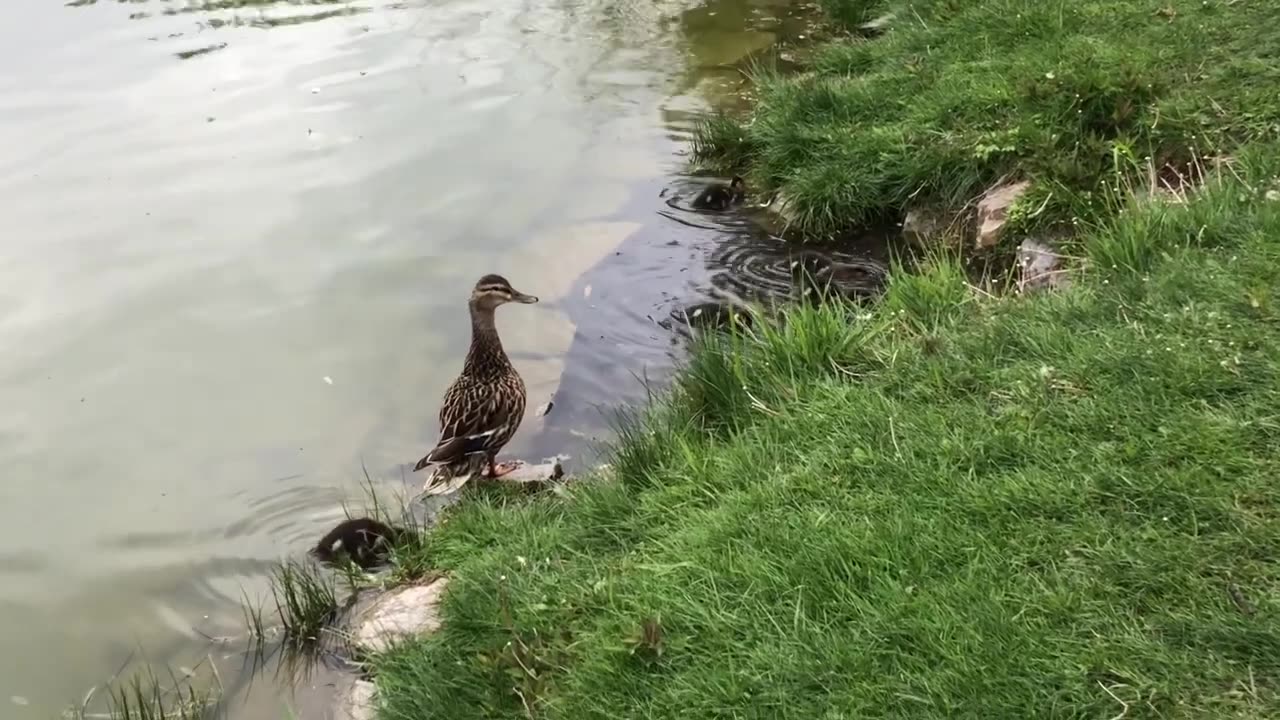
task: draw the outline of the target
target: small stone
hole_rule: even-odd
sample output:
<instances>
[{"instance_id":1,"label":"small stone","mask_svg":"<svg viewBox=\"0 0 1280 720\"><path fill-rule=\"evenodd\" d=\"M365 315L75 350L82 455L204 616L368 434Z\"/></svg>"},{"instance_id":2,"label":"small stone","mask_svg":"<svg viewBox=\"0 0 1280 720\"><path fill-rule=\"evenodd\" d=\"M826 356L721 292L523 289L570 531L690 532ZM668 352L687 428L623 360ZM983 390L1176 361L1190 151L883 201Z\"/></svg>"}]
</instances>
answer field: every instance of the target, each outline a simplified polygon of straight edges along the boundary
<instances>
[{"instance_id":1,"label":"small stone","mask_svg":"<svg viewBox=\"0 0 1280 720\"><path fill-rule=\"evenodd\" d=\"M498 478L500 482L529 483L547 483L563 478L564 474L560 458L552 458L538 464L528 464L522 463L512 471Z\"/></svg>"},{"instance_id":2,"label":"small stone","mask_svg":"<svg viewBox=\"0 0 1280 720\"><path fill-rule=\"evenodd\" d=\"M984 194L977 206L977 221L978 227L975 245L977 249L989 249L999 242L1002 230L1007 222L1009 209L1032 187L1029 181L1011 182L991 188Z\"/></svg>"},{"instance_id":3,"label":"small stone","mask_svg":"<svg viewBox=\"0 0 1280 720\"><path fill-rule=\"evenodd\" d=\"M1055 247L1047 243L1031 239L1022 241L1017 253L1019 274L1018 289L1022 292L1039 289L1060 289L1069 286L1069 279L1064 270L1063 265L1064 258Z\"/></svg>"}]
</instances>

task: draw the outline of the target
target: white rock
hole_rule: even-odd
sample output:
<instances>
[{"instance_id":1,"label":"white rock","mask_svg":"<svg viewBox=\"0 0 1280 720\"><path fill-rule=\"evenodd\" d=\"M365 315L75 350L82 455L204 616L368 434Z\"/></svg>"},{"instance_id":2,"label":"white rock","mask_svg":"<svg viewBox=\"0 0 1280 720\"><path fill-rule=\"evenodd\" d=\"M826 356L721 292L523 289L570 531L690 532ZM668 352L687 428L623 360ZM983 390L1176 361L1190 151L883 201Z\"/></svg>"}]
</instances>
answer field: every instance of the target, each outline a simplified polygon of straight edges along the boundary
<instances>
[{"instance_id":1,"label":"white rock","mask_svg":"<svg viewBox=\"0 0 1280 720\"><path fill-rule=\"evenodd\" d=\"M334 715L334 720L374 720L377 716L376 687L374 683L363 680L356 680L344 691L339 699L338 706Z\"/></svg>"},{"instance_id":2,"label":"white rock","mask_svg":"<svg viewBox=\"0 0 1280 720\"><path fill-rule=\"evenodd\" d=\"M1018 249L1018 267L1019 271L1018 288L1021 292L1044 288L1052 289L1063 288L1069 285L1069 279L1066 274L1063 265L1064 258L1055 247L1047 243L1031 239L1027 239L1022 242Z\"/></svg>"},{"instance_id":3,"label":"white rock","mask_svg":"<svg viewBox=\"0 0 1280 720\"><path fill-rule=\"evenodd\" d=\"M370 652L384 652L397 643L427 635L440 628L439 605L449 580L444 576L424 585L413 585L391 589L374 597L369 603L355 609L350 622L352 643L363 650Z\"/></svg>"},{"instance_id":4,"label":"white rock","mask_svg":"<svg viewBox=\"0 0 1280 720\"><path fill-rule=\"evenodd\" d=\"M522 463L510 472L499 477L497 481L520 483L544 483L561 479L564 474L560 458L552 458L538 464L532 464Z\"/></svg>"},{"instance_id":5,"label":"white rock","mask_svg":"<svg viewBox=\"0 0 1280 720\"><path fill-rule=\"evenodd\" d=\"M988 249L999 242L1001 231L1008 220L1008 211L1014 204L1031 186L1029 180L1000 185L989 189L980 200L977 207L977 218L978 228L975 243L977 249Z\"/></svg>"}]
</instances>

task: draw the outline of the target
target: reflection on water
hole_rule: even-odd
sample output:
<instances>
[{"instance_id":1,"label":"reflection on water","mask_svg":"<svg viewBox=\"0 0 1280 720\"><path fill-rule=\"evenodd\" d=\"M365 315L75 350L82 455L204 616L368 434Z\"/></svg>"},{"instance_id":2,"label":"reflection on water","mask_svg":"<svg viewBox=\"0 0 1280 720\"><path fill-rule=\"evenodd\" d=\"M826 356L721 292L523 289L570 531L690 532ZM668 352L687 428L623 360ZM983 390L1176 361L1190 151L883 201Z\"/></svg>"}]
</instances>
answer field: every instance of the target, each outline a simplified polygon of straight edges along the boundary
<instances>
[{"instance_id":1,"label":"reflection on water","mask_svg":"<svg viewBox=\"0 0 1280 720\"><path fill-rule=\"evenodd\" d=\"M188 32L172 32L167 35L168 39L175 39L190 35L196 38L203 31L211 29L244 27L267 28L286 26L369 13L374 9L371 5L345 0L184 0L180 3L169 0L126 0L132 8L127 17L131 20L146 20L156 15L165 16L195 15L195 30ZM179 58L186 59L225 48L227 43L217 43L173 53ZM72 0L65 4L69 7L83 7L97 5L100 0ZM384 2L378 6L384 9L404 9L406 4ZM161 36L148 36L149 41L159 40Z\"/></svg>"},{"instance_id":2,"label":"reflection on water","mask_svg":"<svg viewBox=\"0 0 1280 720\"><path fill-rule=\"evenodd\" d=\"M584 462L615 405L644 397L640 378L661 379L679 355L679 339L655 323L675 306L716 293L777 288L772 242L729 217L697 219L710 230L670 221L662 193L683 170L685 141L708 102L734 102L745 89L739 67L803 25L785 0L526 0L73 2L70 8L40 0L12 0L0 31L0 136L17 139L0 148L0 196L6 200L0 271L0 587L0 635L14 652L0 653L0 704L19 697L3 717L48 718L130 658L180 667L211 656L228 687L247 687L242 648L206 637L243 636L242 596L262 597L272 561L300 553L342 515L341 502L360 499L363 466L386 494L417 489L407 469L433 441L439 399L467 350L467 290L485 272L501 272L544 302L498 316L503 340L530 388L529 414L509 450L519 456L567 453ZM328 681L309 680L297 695L267 677L230 705L231 718L277 718L320 702L302 692ZM552 394L557 406L545 419L531 415Z\"/></svg>"}]
</instances>

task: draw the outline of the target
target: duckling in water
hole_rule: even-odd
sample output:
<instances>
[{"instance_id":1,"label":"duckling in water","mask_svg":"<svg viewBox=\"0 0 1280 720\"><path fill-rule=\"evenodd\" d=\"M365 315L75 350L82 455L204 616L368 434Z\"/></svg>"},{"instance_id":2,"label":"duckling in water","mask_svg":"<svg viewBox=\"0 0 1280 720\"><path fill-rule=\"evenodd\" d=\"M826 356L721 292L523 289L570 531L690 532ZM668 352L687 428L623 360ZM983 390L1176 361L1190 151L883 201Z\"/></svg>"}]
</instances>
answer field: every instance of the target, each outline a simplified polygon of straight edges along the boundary
<instances>
[{"instance_id":1,"label":"duckling in water","mask_svg":"<svg viewBox=\"0 0 1280 720\"><path fill-rule=\"evenodd\" d=\"M437 466L423 488L429 494L443 494L458 489L474 473L487 469L489 477L496 478L516 468L505 464L502 469L495 465L495 455L512 438L522 421L527 399L526 387L504 350L495 325L496 308L510 302L529 304L538 302L538 298L515 290L503 276L488 274L476 283L469 301L471 325L471 344L461 373L446 391L439 413L441 434L435 447L415 465L414 472L432 465Z\"/></svg>"},{"instance_id":2,"label":"duckling in water","mask_svg":"<svg viewBox=\"0 0 1280 720\"><path fill-rule=\"evenodd\" d=\"M320 540L312 551L313 555L323 562L334 564L344 557L366 570L384 564L389 556L392 546L406 531L370 518L351 518L340 523Z\"/></svg>"},{"instance_id":3,"label":"duckling in water","mask_svg":"<svg viewBox=\"0 0 1280 720\"><path fill-rule=\"evenodd\" d=\"M692 206L697 209L723 211L735 204L742 202L745 196L745 182L742 177L735 175L728 185L717 183L708 186L697 195L692 202Z\"/></svg>"},{"instance_id":4,"label":"duckling in water","mask_svg":"<svg viewBox=\"0 0 1280 720\"><path fill-rule=\"evenodd\" d=\"M753 314L749 308L728 300L702 302L674 309L669 313L669 317L657 323L670 331L676 324L703 329L723 329L735 325L745 329L753 325Z\"/></svg>"},{"instance_id":5,"label":"duckling in water","mask_svg":"<svg viewBox=\"0 0 1280 720\"><path fill-rule=\"evenodd\" d=\"M792 283L800 301L817 303L839 298L857 301L874 295L884 283L884 274L871 266L841 262L814 252L805 252L791 260Z\"/></svg>"}]
</instances>

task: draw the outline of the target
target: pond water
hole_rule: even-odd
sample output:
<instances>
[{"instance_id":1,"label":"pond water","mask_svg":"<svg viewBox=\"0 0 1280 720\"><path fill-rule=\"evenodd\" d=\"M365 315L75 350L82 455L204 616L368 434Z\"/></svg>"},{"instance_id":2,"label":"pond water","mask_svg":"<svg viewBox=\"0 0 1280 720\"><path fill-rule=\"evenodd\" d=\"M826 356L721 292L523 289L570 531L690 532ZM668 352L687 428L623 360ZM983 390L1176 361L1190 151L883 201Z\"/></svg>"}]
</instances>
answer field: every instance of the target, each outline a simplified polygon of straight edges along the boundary
<instances>
[{"instance_id":1,"label":"pond water","mask_svg":"<svg viewBox=\"0 0 1280 720\"><path fill-rule=\"evenodd\" d=\"M0 507L0 715L19 718L51 718L129 661L182 667L213 653L206 637L242 633L241 598L262 593L273 561L301 553L361 495L362 467L385 486L412 491L422 480L405 471L434 441L438 400L467 350L465 297L479 275L497 271L543 302L499 312L503 340L529 386L531 414L507 451L514 456L566 453L583 460L609 427L609 409L644 396L641 378L660 379L678 356L677 336L655 323L676 305L719 288L747 285L762 263L781 267L775 241L741 217L673 222L669 190L683 191L688 133L708 106L741 103L744 63L803 33L810 7L785 0L408 0L73 0L9 0L0 41ZM282 718L293 705L284 687L266 686L230 708L232 718ZM531 411L554 394L557 406L543 419Z\"/></svg>"}]
</instances>

